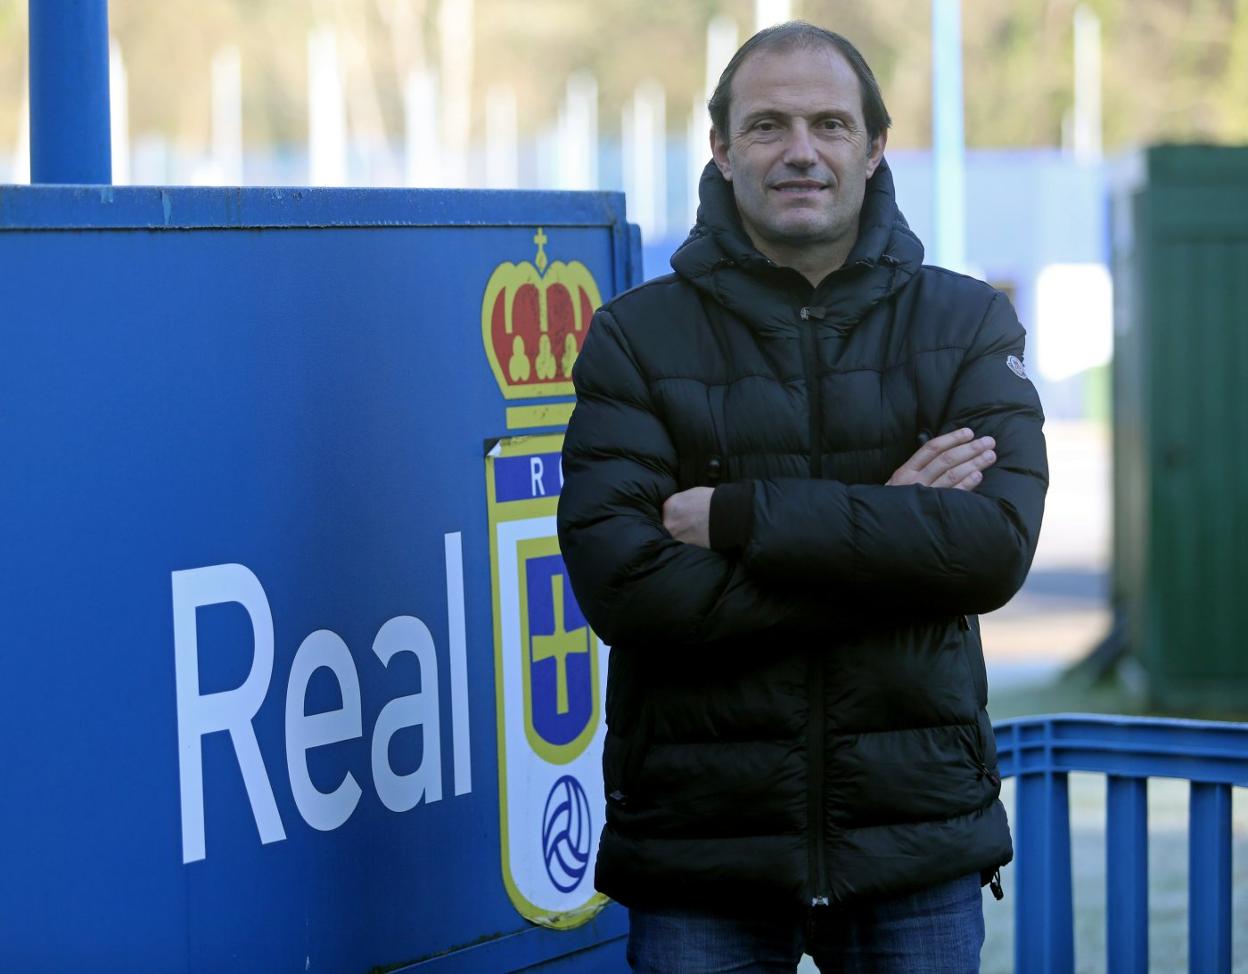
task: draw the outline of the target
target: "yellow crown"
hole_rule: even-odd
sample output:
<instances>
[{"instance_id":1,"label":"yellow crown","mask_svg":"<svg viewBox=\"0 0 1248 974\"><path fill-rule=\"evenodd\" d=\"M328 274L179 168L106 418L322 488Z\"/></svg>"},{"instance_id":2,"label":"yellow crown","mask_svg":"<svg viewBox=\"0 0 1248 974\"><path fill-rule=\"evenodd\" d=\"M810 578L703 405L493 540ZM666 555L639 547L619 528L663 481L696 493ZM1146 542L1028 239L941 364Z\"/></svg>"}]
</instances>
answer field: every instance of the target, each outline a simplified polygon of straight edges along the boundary
<instances>
[{"instance_id":1,"label":"yellow crown","mask_svg":"<svg viewBox=\"0 0 1248 974\"><path fill-rule=\"evenodd\" d=\"M489 278L482 300L482 333L487 356L503 396L510 399L573 394L570 371L582 347L593 313L602 302L594 277L580 261L548 261L544 248L549 239L539 227L532 241L538 246L534 262L505 262L497 266Z\"/></svg>"}]
</instances>

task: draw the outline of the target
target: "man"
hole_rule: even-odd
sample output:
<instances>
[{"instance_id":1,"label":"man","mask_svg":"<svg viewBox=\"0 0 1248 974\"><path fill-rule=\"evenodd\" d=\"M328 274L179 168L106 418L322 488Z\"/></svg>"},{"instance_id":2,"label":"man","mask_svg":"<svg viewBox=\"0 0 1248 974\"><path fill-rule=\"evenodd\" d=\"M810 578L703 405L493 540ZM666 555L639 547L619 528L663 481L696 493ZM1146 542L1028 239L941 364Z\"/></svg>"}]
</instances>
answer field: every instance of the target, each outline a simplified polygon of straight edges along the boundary
<instances>
[{"instance_id":1,"label":"man","mask_svg":"<svg viewBox=\"0 0 1248 974\"><path fill-rule=\"evenodd\" d=\"M897 209L884 153L889 120L877 83L861 55L844 37L795 22L756 34L733 56L711 101L713 162L702 176L698 224L672 260L675 272L617 297L598 312L575 372L578 401L566 438L558 530L571 581L587 620L611 647L604 765L609 808L597 860L596 886L630 908L629 963L644 971L793 970L804 948L824 971L976 971L984 933L980 888L1013 854L1000 789L976 614L1005 604L1025 579L1039 533L1047 476L1040 403L1022 365L1024 333L1006 299L979 281L922 264L922 247Z\"/></svg>"}]
</instances>

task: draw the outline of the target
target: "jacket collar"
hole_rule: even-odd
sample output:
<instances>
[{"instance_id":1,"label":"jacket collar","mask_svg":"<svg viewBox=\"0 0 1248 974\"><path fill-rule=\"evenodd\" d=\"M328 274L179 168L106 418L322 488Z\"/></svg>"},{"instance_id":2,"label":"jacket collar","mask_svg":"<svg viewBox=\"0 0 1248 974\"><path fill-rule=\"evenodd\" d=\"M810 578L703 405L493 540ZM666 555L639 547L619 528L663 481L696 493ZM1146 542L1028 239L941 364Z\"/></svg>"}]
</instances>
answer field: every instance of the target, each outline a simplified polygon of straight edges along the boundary
<instances>
[{"instance_id":1,"label":"jacket collar","mask_svg":"<svg viewBox=\"0 0 1248 974\"><path fill-rule=\"evenodd\" d=\"M704 170L699 185L700 202L696 225L671 260L675 272L723 306L764 330L793 328L798 305L819 307L823 320L843 327L858 322L876 305L902 287L916 273L922 262L923 248L896 205L893 180L887 162L882 160L866 189L857 240L844 266L830 274L814 290L796 271L776 265L754 247L742 225L731 188L712 161Z\"/></svg>"}]
</instances>

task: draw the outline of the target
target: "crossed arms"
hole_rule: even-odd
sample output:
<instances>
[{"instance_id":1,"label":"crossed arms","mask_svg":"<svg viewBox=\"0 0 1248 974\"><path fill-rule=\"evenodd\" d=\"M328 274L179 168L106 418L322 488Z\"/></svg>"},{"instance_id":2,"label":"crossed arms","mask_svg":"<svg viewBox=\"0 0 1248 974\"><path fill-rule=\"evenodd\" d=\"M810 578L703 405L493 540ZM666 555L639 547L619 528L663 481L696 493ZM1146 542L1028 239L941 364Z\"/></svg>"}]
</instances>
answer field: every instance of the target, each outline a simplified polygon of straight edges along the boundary
<instances>
[{"instance_id":1,"label":"crossed arms","mask_svg":"<svg viewBox=\"0 0 1248 974\"><path fill-rule=\"evenodd\" d=\"M887 487L918 484L930 487L972 490L982 481L982 472L995 462L994 441L990 435L976 438L970 428L963 428L925 442L886 482ZM663 503L662 513L663 525L676 540L709 548L712 544L710 535L713 488L695 487L674 494Z\"/></svg>"},{"instance_id":2,"label":"crossed arms","mask_svg":"<svg viewBox=\"0 0 1248 974\"><path fill-rule=\"evenodd\" d=\"M653 642L695 644L775 627L823 630L840 615L861 619L863 611L945 616L988 611L1006 602L1021 584L1034 553L1047 481L1039 404L1032 386L1006 369L1007 355L1022 356L1024 335L1006 301L994 299L951 389L943 428L953 431L930 440L883 485L849 485L837 481L788 478L753 481L749 535L738 553L727 554L708 548L709 488L677 492L675 446L655 410L644 375L617 322L606 310L598 314L575 372L579 400L564 444L564 482L559 509L560 540L577 599L594 629L613 646Z\"/></svg>"}]
</instances>

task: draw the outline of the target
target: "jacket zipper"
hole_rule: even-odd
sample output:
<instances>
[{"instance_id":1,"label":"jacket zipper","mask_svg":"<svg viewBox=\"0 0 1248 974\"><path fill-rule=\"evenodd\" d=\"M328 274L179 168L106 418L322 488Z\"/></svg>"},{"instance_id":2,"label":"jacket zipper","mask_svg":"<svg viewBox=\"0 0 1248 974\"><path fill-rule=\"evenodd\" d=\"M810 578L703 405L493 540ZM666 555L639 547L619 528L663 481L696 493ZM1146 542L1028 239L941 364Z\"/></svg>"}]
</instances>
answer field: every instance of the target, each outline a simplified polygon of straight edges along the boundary
<instances>
[{"instance_id":1,"label":"jacket zipper","mask_svg":"<svg viewBox=\"0 0 1248 974\"><path fill-rule=\"evenodd\" d=\"M828 884L824 875L825 845L823 821L824 733L824 659L817 651L808 657L809 677L808 757L810 780L808 792L808 825L811 863L812 907L829 905ZM823 309L802 306L800 310L803 364L807 389L811 456L810 463L811 477L817 479L822 477L822 425L821 392L818 373L817 338L812 320L824 318Z\"/></svg>"},{"instance_id":2,"label":"jacket zipper","mask_svg":"<svg viewBox=\"0 0 1248 974\"><path fill-rule=\"evenodd\" d=\"M807 389L809 416L809 430L811 449L811 476L816 479L822 477L822 436L821 391L818 373L817 338L814 325L809 323L814 319L821 319L826 315L822 308L805 306L800 308L799 315L804 324L801 331L802 352L804 372Z\"/></svg>"},{"instance_id":3,"label":"jacket zipper","mask_svg":"<svg viewBox=\"0 0 1248 974\"><path fill-rule=\"evenodd\" d=\"M714 386L708 391L708 396L713 435L715 439L714 448L717 452L711 455L707 462L705 475L710 487L716 486L726 477L727 443L725 425L723 421L723 404L726 390L724 386Z\"/></svg>"},{"instance_id":4,"label":"jacket zipper","mask_svg":"<svg viewBox=\"0 0 1248 974\"><path fill-rule=\"evenodd\" d=\"M808 656L810 673L809 686L808 755L811 781L808 791L808 824L811 862L812 906L828 905L827 884L824 874L825 845L823 822L823 789L824 667L822 654L815 652Z\"/></svg>"}]
</instances>

